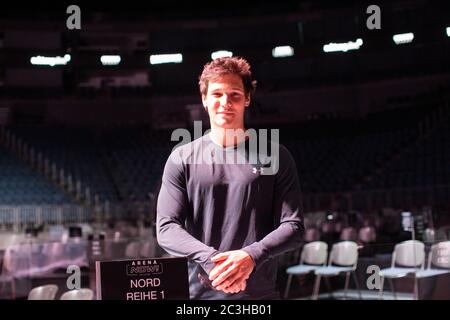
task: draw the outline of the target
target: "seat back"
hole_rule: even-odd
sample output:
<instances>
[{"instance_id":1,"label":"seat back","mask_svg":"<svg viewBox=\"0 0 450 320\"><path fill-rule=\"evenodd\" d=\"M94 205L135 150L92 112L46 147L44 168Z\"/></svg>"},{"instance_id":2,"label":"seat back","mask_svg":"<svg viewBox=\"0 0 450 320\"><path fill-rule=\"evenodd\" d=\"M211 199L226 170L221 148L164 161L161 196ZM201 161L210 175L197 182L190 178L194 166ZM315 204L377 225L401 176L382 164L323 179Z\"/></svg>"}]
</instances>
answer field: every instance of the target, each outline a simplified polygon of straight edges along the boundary
<instances>
[{"instance_id":1,"label":"seat back","mask_svg":"<svg viewBox=\"0 0 450 320\"><path fill-rule=\"evenodd\" d=\"M139 241L133 241L128 244L127 245L125 251L125 256L128 258L140 258L140 255L141 245Z\"/></svg>"},{"instance_id":2,"label":"seat back","mask_svg":"<svg viewBox=\"0 0 450 320\"><path fill-rule=\"evenodd\" d=\"M439 241L445 241L450 239L450 226L448 225L444 225L446 226L441 226L438 230L436 236L436 240Z\"/></svg>"},{"instance_id":3,"label":"seat back","mask_svg":"<svg viewBox=\"0 0 450 320\"><path fill-rule=\"evenodd\" d=\"M42 250L43 254L44 254L53 258L54 259L60 258L64 253L64 243L60 242L53 242L49 243L45 243L43 246Z\"/></svg>"},{"instance_id":4,"label":"seat back","mask_svg":"<svg viewBox=\"0 0 450 320\"><path fill-rule=\"evenodd\" d=\"M436 233L435 229L431 228L426 228L424 231L423 235L423 239L424 243L431 244L435 242L436 234Z\"/></svg>"},{"instance_id":5,"label":"seat back","mask_svg":"<svg viewBox=\"0 0 450 320\"><path fill-rule=\"evenodd\" d=\"M354 227L347 227L343 229L342 230L340 234L340 240L343 241L356 241L357 239L357 233Z\"/></svg>"},{"instance_id":6,"label":"seat back","mask_svg":"<svg viewBox=\"0 0 450 320\"><path fill-rule=\"evenodd\" d=\"M405 267L420 267L424 265L425 253L424 248L425 248L424 244L420 241L416 240L410 240L399 243L395 247L393 257L393 267L397 265Z\"/></svg>"},{"instance_id":7,"label":"seat back","mask_svg":"<svg viewBox=\"0 0 450 320\"><path fill-rule=\"evenodd\" d=\"M34 249L31 243L24 244L19 244L12 246L8 247L4 254L3 260L3 264L2 273L18 277L24 276L28 276L30 269L32 265L33 249Z\"/></svg>"},{"instance_id":8,"label":"seat back","mask_svg":"<svg viewBox=\"0 0 450 320\"><path fill-rule=\"evenodd\" d=\"M360 241L364 243L368 243L375 242L376 240L376 233L375 228L370 226L368 226L361 228L359 231L358 237Z\"/></svg>"},{"instance_id":9,"label":"seat back","mask_svg":"<svg viewBox=\"0 0 450 320\"><path fill-rule=\"evenodd\" d=\"M28 300L54 300L57 292L58 290L58 286L53 284L47 284L49 285L45 285L33 288L29 293L28 296Z\"/></svg>"},{"instance_id":10,"label":"seat back","mask_svg":"<svg viewBox=\"0 0 450 320\"><path fill-rule=\"evenodd\" d=\"M320 240L320 232L318 229L314 228L309 228L305 230L304 240L307 242L312 242Z\"/></svg>"},{"instance_id":11,"label":"seat back","mask_svg":"<svg viewBox=\"0 0 450 320\"><path fill-rule=\"evenodd\" d=\"M342 234L341 233L345 228L343 223L341 222L336 222L334 225L334 232L338 234Z\"/></svg>"},{"instance_id":12,"label":"seat back","mask_svg":"<svg viewBox=\"0 0 450 320\"><path fill-rule=\"evenodd\" d=\"M315 241L310 243L305 244L302 251L300 264L306 263L313 265L322 265L326 264L327 258L327 254L328 246L325 242L319 241Z\"/></svg>"},{"instance_id":13,"label":"seat back","mask_svg":"<svg viewBox=\"0 0 450 320\"><path fill-rule=\"evenodd\" d=\"M0 251L5 251L8 247L13 246L22 242L25 240L25 236L22 234L7 232L6 233L0 232Z\"/></svg>"},{"instance_id":14,"label":"seat back","mask_svg":"<svg viewBox=\"0 0 450 320\"><path fill-rule=\"evenodd\" d=\"M141 257L146 258L151 258L155 257L156 251L155 245L155 241L151 240L146 240L148 241L143 242L140 249L140 253Z\"/></svg>"},{"instance_id":15,"label":"seat back","mask_svg":"<svg viewBox=\"0 0 450 320\"><path fill-rule=\"evenodd\" d=\"M321 227L321 232L324 234L334 233L334 224L332 222L326 221L328 222L324 222Z\"/></svg>"},{"instance_id":16,"label":"seat back","mask_svg":"<svg viewBox=\"0 0 450 320\"><path fill-rule=\"evenodd\" d=\"M352 241L342 241L333 245L332 249L330 254L329 265L350 266L356 268L358 257L358 247L356 243Z\"/></svg>"},{"instance_id":17,"label":"seat back","mask_svg":"<svg viewBox=\"0 0 450 320\"><path fill-rule=\"evenodd\" d=\"M94 296L94 293L92 289L87 288L84 288L80 289L76 289L68 291L61 295L60 300L92 300Z\"/></svg>"},{"instance_id":18,"label":"seat back","mask_svg":"<svg viewBox=\"0 0 450 320\"><path fill-rule=\"evenodd\" d=\"M450 241L443 241L432 245L429 255L428 264L428 268L432 268L430 267L433 266L440 268L445 268L450 269Z\"/></svg>"}]
</instances>

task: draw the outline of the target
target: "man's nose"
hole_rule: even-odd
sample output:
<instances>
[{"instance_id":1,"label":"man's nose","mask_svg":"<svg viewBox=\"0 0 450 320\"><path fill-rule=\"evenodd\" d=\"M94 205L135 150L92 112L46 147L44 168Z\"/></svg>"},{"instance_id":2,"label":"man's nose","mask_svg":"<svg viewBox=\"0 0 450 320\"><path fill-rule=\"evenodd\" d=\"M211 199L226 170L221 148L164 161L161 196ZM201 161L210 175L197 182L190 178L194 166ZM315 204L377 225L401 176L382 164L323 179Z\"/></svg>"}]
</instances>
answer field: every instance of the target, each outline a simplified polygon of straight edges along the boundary
<instances>
[{"instance_id":1,"label":"man's nose","mask_svg":"<svg viewBox=\"0 0 450 320\"><path fill-rule=\"evenodd\" d=\"M220 101L222 106L226 106L231 103L230 97L226 94L223 94Z\"/></svg>"}]
</instances>

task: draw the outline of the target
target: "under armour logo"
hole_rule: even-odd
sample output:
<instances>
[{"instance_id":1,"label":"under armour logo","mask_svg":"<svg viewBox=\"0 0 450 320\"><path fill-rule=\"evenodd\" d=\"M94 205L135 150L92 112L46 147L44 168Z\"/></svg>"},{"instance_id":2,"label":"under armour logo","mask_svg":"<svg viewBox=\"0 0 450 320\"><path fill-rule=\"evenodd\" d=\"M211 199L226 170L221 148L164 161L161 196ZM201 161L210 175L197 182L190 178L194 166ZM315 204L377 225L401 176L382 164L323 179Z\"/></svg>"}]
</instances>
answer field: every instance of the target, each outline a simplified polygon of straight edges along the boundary
<instances>
[{"instance_id":1,"label":"under armour logo","mask_svg":"<svg viewBox=\"0 0 450 320\"><path fill-rule=\"evenodd\" d=\"M260 174L263 174L264 171L263 168L258 169L254 167L253 168L253 172L255 175L258 171Z\"/></svg>"}]
</instances>

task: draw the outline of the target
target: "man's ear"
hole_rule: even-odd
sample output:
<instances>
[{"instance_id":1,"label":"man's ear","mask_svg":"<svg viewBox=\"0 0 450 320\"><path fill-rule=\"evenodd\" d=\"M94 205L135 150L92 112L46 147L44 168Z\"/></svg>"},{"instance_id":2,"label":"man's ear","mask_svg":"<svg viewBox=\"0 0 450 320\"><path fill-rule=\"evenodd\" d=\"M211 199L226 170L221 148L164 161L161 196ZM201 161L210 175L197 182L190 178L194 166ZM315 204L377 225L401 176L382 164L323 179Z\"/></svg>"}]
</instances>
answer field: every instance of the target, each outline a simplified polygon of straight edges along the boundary
<instances>
[{"instance_id":1,"label":"man's ear","mask_svg":"<svg viewBox=\"0 0 450 320\"><path fill-rule=\"evenodd\" d=\"M245 104L244 102L245 107L248 107L250 104L251 100L250 95L248 95L245 100Z\"/></svg>"}]
</instances>

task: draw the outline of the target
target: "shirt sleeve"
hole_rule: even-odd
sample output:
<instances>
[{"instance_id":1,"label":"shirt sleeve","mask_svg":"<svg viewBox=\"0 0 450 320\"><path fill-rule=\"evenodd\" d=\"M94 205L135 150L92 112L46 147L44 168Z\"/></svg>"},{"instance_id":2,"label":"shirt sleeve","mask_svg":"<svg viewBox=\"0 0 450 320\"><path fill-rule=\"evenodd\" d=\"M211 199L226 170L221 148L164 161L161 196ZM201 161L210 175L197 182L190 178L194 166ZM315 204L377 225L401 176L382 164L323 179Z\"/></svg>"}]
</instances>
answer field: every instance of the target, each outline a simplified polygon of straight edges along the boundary
<instances>
[{"instance_id":1,"label":"shirt sleeve","mask_svg":"<svg viewBox=\"0 0 450 320\"><path fill-rule=\"evenodd\" d=\"M268 234L263 239L243 248L253 259L256 265L256 269L269 259L288 251L296 249L300 246L304 232L304 227L300 186L295 161L289 152L285 147L280 145L279 156L279 169L276 174L274 186L273 208L274 220L276 229Z\"/></svg>"},{"instance_id":2,"label":"shirt sleeve","mask_svg":"<svg viewBox=\"0 0 450 320\"><path fill-rule=\"evenodd\" d=\"M215 264L211 261L211 257L219 253L217 250L203 243L191 235L185 228L185 222L188 211L190 208L188 201L186 186L186 180L184 172L184 165L175 158L179 156L176 149L169 157L166 163L162 179L162 183L157 202L157 243L171 255L185 257L200 264L208 275Z\"/></svg>"}]
</instances>

